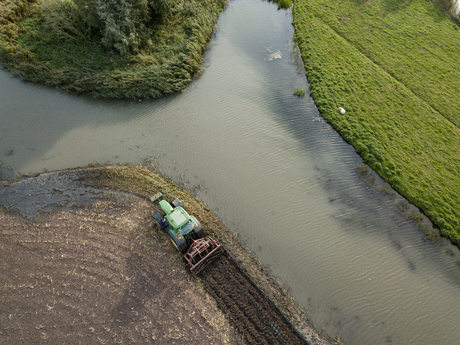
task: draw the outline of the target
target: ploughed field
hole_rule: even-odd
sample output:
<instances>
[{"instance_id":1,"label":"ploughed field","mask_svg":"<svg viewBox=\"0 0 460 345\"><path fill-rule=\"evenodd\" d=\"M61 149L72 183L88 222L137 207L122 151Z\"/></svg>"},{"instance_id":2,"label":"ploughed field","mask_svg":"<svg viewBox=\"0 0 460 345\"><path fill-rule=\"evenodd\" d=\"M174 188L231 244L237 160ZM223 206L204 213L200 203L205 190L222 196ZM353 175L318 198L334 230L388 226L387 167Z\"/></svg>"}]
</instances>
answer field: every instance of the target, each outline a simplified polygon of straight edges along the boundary
<instances>
[{"instance_id":1,"label":"ploughed field","mask_svg":"<svg viewBox=\"0 0 460 345\"><path fill-rule=\"evenodd\" d=\"M219 307L229 318L232 325L242 334L245 341L249 344L304 344L308 343L304 338L300 336L286 320L281 312L264 295L258 287L242 272L237 264L229 256L225 255L219 258L213 265L207 267L202 274L205 290L213 296Z\"/></svg>"},{"instance_id":2,"label":"ploughed field","mask_svg":"<svg viewBox=\"0 0 460 345\"><path fill-rule=\"evenodd\" d=\"M120 343L211 344L282 344L326 343L320 337L303 327L301 335L231 256L227 252L196 277L187 271L179 254L168 240L166 233L155 224L151 215L159 208L143 198L132 194L106 191L97 202L70 207L56 205L46 208L31 218L23 217L16 209L0 207L0 334L1 343L10 344L107 344ZM8 193L0 193L0 203L4 203Z\"/></svg>"}]
</instances>

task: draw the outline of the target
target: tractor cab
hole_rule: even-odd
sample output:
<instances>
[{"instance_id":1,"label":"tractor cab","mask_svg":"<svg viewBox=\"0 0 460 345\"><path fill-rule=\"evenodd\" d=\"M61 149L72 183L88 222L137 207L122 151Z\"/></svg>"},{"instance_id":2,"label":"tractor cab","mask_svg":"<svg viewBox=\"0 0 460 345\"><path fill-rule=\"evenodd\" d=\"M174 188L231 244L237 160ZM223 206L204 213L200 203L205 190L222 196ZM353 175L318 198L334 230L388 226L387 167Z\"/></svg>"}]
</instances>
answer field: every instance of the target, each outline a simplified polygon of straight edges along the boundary
<instances>
[{"instance_id":1,"label":"tractor cab","mask_svg":"<svg viewBox=\"0 0 460 345\"><path fill-rule=\"evenodd\" d=\"M165 216L168 222L172 227L176 229L181 227L185 225L186 223L190 221L190 217L183 207L182 206L178 206L174 208L165 200L161 200L159 204L163 211L165 212L166 216Z\"/></svg>"},{"instance_id":2,"label":"tractor cab","mask_svg":"<svg viewBox=\"0 0 460 345\"><path fill-rule=\"evenodd\" d=\"M188 214L182 204L177 198L170 203L165 200L161 200L159 203L164 215L159 212L153 215L159 226L167 232L171 241L179 251L184 252L192 244L195 239L198 239L204 236L204 231L200 223L195 217Z\"/></svg>"},{"instance_id":3,"label":"tractor cab","mask_svg":"<svg viewBox=\"0 0 460 345\"><path fill-rule=\"evenodd\" d=\"M166 215L165 216L167 222L176 232L182 234L180 235L185 235L198 226L193 220L183 207L184 206L178 206L174 208L165 200L160 201L160 206Z\"/></svg>"}]
</instances>

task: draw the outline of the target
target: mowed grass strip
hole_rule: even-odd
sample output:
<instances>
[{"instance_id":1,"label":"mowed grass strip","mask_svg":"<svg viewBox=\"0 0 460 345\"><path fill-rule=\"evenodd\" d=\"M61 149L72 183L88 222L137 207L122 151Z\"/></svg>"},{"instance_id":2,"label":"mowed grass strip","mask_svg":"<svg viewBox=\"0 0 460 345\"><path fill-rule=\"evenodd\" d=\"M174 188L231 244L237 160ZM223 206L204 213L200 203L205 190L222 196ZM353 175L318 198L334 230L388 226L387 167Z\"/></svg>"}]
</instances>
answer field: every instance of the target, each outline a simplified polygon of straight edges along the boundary
<instances>
[{"instance_id":1,"label":"mowed grass strip","mask_svg":"<svg viewBox=\"0 0 460 345\"><path fill-rule=\"evenodd\" d=\"M296 40L300 47L310 85L310 92L322 115L356 150L371 167L400 193L423 211L445 235L456 244L460 244L460 75L460 32L441 9L426 0L416 0L408 2L375 0L367 1L353 1L295 0L293 11ZM338 110L339 106L345 108L346 112L343 116Z\"/></svg>"}]
</instances>

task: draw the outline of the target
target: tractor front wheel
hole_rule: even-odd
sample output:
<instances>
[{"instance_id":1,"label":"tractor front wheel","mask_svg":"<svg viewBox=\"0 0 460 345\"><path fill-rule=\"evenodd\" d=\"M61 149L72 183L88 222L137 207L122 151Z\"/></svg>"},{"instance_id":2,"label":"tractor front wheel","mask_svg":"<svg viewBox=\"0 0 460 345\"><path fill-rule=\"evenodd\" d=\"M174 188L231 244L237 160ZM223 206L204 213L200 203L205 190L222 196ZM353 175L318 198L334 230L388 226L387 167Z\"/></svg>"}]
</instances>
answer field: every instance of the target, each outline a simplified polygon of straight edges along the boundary
<instances>
[{"instance_id":1,"label":"tractor front wheel","mask_svg":"<svg viewBox=\"0 0 460 345\"><path fill-rule=\"evenodd\" d=\"M161 229L165 229L167 225L166 220L165 220L163 215L160 212L156 212L153 216L154 219Z\"/></svg>"},{"instance_id":2,"label":"tractor front wheel","mask_svg":"<svg viewBox=\"0 0 460 345\"><path fill-rule=\"evenodd\" d=\"M185 208L182 203L177 197L176 199L172 200L170 204L175 208L181 206L185 209Z\"/></svg>"}]
</instances>

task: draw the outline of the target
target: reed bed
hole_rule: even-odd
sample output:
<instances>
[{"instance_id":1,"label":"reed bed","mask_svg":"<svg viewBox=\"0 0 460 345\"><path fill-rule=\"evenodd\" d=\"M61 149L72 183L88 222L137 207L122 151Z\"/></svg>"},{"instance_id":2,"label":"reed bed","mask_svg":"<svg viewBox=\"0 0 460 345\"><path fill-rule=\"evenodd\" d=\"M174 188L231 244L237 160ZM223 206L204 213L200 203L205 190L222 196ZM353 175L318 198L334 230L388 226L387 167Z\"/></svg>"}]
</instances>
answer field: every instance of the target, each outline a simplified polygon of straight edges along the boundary
<instances>
[{"instance_id":1,"label":"reed bed","mask_svg":"<svg viewBox=\"0 0 460 345\"><path fill-rule=\"evenodd\" d=\"M201 70L200 62L218 16L225 4L225 0L185 1L175 1L175 7L168 16L150 23L147 31L150 35L148 48L142 49L138 53L121 55L102 46L100 34L84 24L77 8L71 0L6 0L0 4L0 62L7 68L26 80L43 83L61 88L70 92L87 93L106 98L157 98L163 95L184 90L188 84Z\"/></svg>"}]
</instances>

